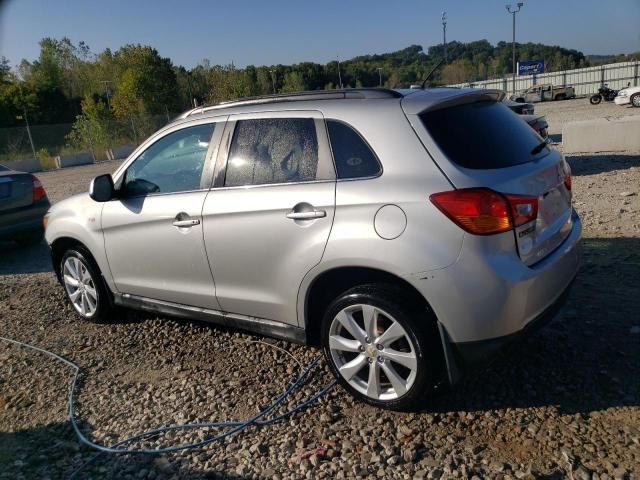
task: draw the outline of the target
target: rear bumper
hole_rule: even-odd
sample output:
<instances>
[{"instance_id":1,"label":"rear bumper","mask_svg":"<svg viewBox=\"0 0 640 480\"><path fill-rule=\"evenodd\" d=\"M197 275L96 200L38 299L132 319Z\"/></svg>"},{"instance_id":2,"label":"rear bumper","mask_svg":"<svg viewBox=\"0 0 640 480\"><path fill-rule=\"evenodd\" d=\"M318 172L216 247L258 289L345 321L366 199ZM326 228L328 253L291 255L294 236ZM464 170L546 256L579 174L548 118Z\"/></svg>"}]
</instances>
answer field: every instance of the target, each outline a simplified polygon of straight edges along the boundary
<instances>
[{"instance_id":1,"label":"rear bumper","mask_svg":"<svg viewBox=\"0 0 640 480\"><path fill-rule=\"evenodd\" d=\"M521 330L515 333L502 337L486 340L474 342L463 342L452 344L451 347L457 356L461 366L465 369L474 368L485 364L492 359L499 353L518 340L529 334L542 328L555 318L557 314L565 304L569 294L573 281L572 281L557 300L555 301L537 317L532 320Z\"/></svg>"},{"instance_id":2,"label":"rear bumper","mask_svg":"<svg viewBox=\"0 0 640 480\"><path fill-rule=\"evenodd\" d=\"M579 243L582 227L579 217L574 210L572 214L572 229L561 245L544 259L532 266L526 266L515 252L513 233L509 232L489 237L465 236L459 259L452 265L444 269L413 275L407 279L419 290L428 301L442 326L451 345L470 344L483 341L501 343L498 339L521 332L551 309L553 305L559 302L573 280L578 270L580 259L580 248Z\"/></svg>"},{"instance_id":3,"label":"rear bumper","mask_svg":"<svg viewBox=\"0 0 640 480\"><path fill-rule=\"evenodd\" d=\"M51 204L47 201L41 201L34 205L28 207L12 210L8 212L0 212L0 239L4 240L18 238L21 236L43 231L43 219Z\"/></svg>"}]
</instances>

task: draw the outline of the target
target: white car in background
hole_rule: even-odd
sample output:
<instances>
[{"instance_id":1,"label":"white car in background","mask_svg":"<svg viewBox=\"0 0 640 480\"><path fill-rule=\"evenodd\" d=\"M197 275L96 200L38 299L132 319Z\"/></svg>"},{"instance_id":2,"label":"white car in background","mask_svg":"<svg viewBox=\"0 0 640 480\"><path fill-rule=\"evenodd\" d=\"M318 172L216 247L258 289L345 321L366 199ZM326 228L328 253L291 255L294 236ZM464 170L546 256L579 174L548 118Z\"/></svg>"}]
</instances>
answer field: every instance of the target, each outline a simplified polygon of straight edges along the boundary
<instances>
[{"instance_id":1,"label":"white car in background","mask_svg":"<svg viewBox=\"0 0 640 480\"><path fill-rule=\"evenodd\" d=\"M635 107L640 107L640 86L636 86L634 87L628 87L619 91L617 95L614 100L617 105L625 105L630 104Z\"/></svg>"}]
</instances>

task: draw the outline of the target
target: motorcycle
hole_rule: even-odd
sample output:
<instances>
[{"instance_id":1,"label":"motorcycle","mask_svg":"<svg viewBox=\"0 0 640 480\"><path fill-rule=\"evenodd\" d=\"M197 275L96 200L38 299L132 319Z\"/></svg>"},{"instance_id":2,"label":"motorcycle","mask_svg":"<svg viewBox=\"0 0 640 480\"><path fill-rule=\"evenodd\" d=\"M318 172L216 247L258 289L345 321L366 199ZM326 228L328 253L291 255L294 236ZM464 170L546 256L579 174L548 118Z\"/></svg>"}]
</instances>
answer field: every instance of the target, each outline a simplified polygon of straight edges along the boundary
<instances>
[{"instance_id":1,"label":"motorcycle","mask_svg":"<svg viewBox=\"0 0 640 480\"><path fill-rule=\"evenodd\" d=\"M607 84L603 84L599 89L597 94L595 94L590 97L590 104L595 105L600 104L602 100L609 101L613 101L618 94L618 90L610 89Z\"/></svg>"}]
</instances>

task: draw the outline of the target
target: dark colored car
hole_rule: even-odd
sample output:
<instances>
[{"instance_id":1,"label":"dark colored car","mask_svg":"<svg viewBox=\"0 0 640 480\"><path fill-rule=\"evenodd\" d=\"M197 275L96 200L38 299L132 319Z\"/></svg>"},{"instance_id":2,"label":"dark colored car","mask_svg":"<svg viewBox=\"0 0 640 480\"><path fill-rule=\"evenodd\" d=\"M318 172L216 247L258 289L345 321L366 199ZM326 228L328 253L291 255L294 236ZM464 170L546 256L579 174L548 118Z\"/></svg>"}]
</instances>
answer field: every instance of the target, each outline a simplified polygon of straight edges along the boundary
<instances>
[{"instance_id":1,"label":"dark colored car","mask_svg":"<svg viewBox=\"0 0 640 480\"><path fill-rule=\"evenodd\" d=\"M549 140L548 127L548 123L545 116L533 115L521 115L520 117L524 120L545 140Z\"/></svg>"},{"instance_id":2,"label":"dark colored car","mask_svg":"<svg viewBox=\"0 0 640 480\"><path fill-rule=\"evenodd\" d=\"M526 103L516 102L507 98L502 101L506 106L516 113L520 115L534 115L535 106L531 103Z\"/></svg>"},{"instance_id":3,"label":"dark colored car","mask_svg":"<svg viewBox=\"0 0 640 480\"><path fill-rule=\"evenodd\" d=\"M45 190L40 180L30 173L15 171L0 165L0 240L14 240L22 245L37 244L43 239L44 234L43 219L50 206Z\"/></svg>"}]
</instances>

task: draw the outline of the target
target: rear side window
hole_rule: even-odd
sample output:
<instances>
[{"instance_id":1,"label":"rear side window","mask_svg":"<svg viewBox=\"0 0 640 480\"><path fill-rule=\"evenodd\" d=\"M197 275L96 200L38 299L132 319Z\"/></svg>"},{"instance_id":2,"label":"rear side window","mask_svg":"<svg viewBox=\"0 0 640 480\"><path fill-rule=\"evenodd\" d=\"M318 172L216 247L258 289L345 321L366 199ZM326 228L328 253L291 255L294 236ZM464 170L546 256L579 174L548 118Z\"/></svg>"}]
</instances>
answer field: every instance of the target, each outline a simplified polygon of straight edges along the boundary
<instances>
[{"instance_id":1,"label":"rear side window","mask_svg":"<svg viewBox=\"0 0 640 480\"><path fill-rule=\"evenodd\" d=\"M255 119L238 121L234 133L226 171L225 186L259 185L311 181L315 180L318 167L318 142L315 123L312 118L277 118L275 119Z\"/></svg>"},{"instance_id":2,"label":"rear side window","mask_svg":"<svg viewBox=\"0 0 640 480\"><path fill-rule=\"evenodd\" d=\"M504 168L526 163L547 154L548 148L535 149L543 140L530 126L520 119L503 104L494 102L484 101L426 112L420 115L422 122L437 145L450 160L460 166L471 169L489 169Z\"/></svg>"},{"instance_id":3,"label":"rear side window","mask_svg":"<svg viewBox=\"0 0 640 480\"><path fill-rule=\"evenodd\" d=\"M327 120L327 126L336 167L337 173L339 179L348 179L377 176L381 170L380 165L376 157L360 135L353 129L349 126L341 122L332 120Z\"/></svg>"}]
</instances>

